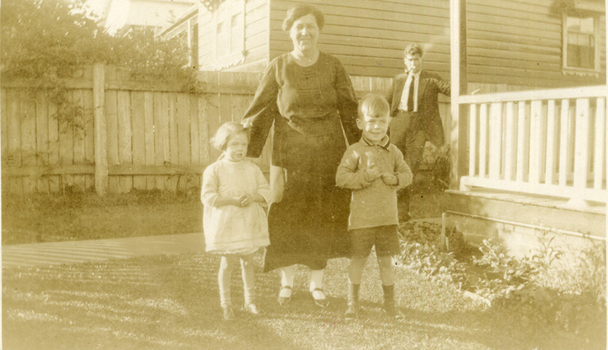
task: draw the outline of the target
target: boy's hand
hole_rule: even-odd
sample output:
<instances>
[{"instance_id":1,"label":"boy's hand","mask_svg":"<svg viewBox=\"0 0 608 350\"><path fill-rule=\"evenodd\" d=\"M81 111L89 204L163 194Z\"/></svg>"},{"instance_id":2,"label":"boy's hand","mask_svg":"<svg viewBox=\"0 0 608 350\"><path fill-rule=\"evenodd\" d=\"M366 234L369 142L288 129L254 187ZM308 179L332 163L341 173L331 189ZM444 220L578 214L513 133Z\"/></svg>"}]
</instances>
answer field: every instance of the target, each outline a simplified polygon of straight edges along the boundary
<instances>
[{"instance_id":1,"label":"boy's hand","mask_svg":"<svg viewBox=\"0 0 608 350\"><path fill-rule=\"evenodd\" d=\"M381 174L377 167L372 163L370 164L372 165L368 164L368 166L364 171L364 177L365 181L370 182L372 182L381 176Z\"/></svg>"},{"instance_id":2,"label":"boy's hand","mask_svg":"<svg viewBox=\"0 0 608 350\"><path fill-rule=\"evenodd\" d=\"M381 176L385 184L392 186L398 185L399 181L396 175L395 175L391 173L382 173Z\"/></svg>"}]
</instances>

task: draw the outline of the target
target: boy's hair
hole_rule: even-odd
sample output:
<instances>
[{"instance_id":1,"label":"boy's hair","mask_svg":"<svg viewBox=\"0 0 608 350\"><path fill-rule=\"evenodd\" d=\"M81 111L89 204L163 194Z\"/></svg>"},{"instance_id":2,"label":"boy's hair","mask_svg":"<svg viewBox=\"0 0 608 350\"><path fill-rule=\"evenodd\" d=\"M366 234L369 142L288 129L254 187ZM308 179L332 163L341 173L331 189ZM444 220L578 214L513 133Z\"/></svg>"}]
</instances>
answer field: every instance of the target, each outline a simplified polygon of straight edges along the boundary
<instances>
[{"instance_id":1,"label":"boy's hair","mask_svg":"<svg viewBox=\"0 0 608 350\"><path fill-rule=\"evenodd\" d=\"M247 130L242 124L234 122L228 122L221 125L213 137L210 141L211 145L216 149L222 151L226 151L227 144L230 138L236 134L241 133L247 135Z\"/></svg>"},{"instance_id":2,"label":"boy's hair","mask_svg":"<svg viewBox=\"0 0 608 350\"><path fill-rule=\"evenodd\" d=\"M421 57L423 57L423 49L417 44L410 44L405 47L403 55L404 55L404 57L408 55L418 55Z\"/></svg>"},{"instance_id":3,"label":"boy's hair","mask_svg":"<svg viewBox=\"0 0 608 350\"><path fill-rule=\"evenodd\" d=\"M359 118L363 119L366 116L373 118L381 117L390 115L390 107L386 99L382 96L376 93L370 93L363 97L360 103L359 114Z\"/></svg>"}]
</instances>

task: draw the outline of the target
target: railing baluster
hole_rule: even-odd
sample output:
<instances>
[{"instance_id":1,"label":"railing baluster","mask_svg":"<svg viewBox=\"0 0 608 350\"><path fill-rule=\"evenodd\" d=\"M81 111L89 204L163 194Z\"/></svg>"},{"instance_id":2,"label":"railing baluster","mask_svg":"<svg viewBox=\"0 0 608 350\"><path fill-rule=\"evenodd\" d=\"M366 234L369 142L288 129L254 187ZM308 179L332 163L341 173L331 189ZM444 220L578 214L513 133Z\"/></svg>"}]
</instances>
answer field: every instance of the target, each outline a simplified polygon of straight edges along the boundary
<instances>
[{"instance_id":1,"label":"railing baluster","mask_svg":"<svg viewBox=\"0 0 608 350\"><path fill-rule=\"evenodd\" d=\"M604 137L605 133L604 130L606 122L605 98L598 98L596 104L595 134L594 157L593 163L594 175L594 189L602 189L602 184L605 172L604 169L604 152L606 139Z\"/></svg>"},{"instance_id":2,"label":"railing baluster","mask_svg":"<svg viewBox=\"0 0 608 350\"><path fill-rule=\"evenodd\" d=\"M506 142L505 149L506 147L505 156L505 180L514 180L514 175L517 163L516 152L517 132L516 134L517 121L514 115L514 102L507 102L506 107Z\"/></svg>"},{"instance_id":3,"label":"railing baluster","mask_svg":"<svg viewBox=\"0 0 608 350\"><path fill-rule=\"evenodd\" d=\"M547 140L546 145L547 149L546 154L545 181L546 184L553 184L554 179L555 175L555 162L557 142L556 137L556 129L555 100L548 100L547 117Z\"/></svg>"},{"instance_id":4,"label":"railing baluster","mask_svg":"<svg viewBox=\"0 0 608 350\"><path fill-rule=\"evenodd\" d=\"M475 168L476 164L476 160L478 152L476 145L477 133L477 105L475 104L470 105L469 122L470 127L469 136L469 176L473 178L476 174L476 170Z\"/></svg>"},{"instance_id":5,"label":"railing baluster","mask_svg":"<svg viewBox=\"0 0 608 350\"><path fill-rule=\"evenodd\" d=\"M486 170L487 150L488 150L487 143L487 134L488 130L487 126L488 122L488 115L487 111L488 107L485 103L480 105L480 133L479 172L479 177L485 178L486 174Z\"/></svg>"},{"instance_id":6,"label":"railing baluster","mask_svg":"<svg viewBox=\"0 0 608 350\"><path fill-rule=\"evenodd\" d=\"M531 105L530 148L530 163L529 182L534 184L539 183L541 167L542 135L545 132L542 129L542 101L532 101Z\"/></svg>"},{"instance_id":7,"label":"railing baluster","mask_svg":"<svg viewBox=\"0 0 608 350\"><path fill-rule=\"evenodd\" d=\"M586 188L587 182L588 156L589 118L589 99L576 99L576 126L575 124L576 132L575 138L574 179L574 187L579 189Z\"/></svg>"},{"instance_id":8,"label":"railing baluster","mask_svg":"<svg viewBox=\"0 0 608 350\"><path fill-rule=\"evenodd\" d=\"M560 187L565 187L567 184L568 170L568 151L569 129L569 113L570 105L568 99L563 99L562 102L560 122L560 139L559 162L559 178L558 183Z\"/></svg>"},{"instance_id":9,"label":"railing baluster","mask_svg":"<svg viewBox=\"0 0 608 350\"><path fill-rule=\"evenodd\" d=\"M526 105L525 101L520 101L518 108L518 125L517 158L517 162L516 181L521 182L525 181L525 177L524 177L527 172L527 167L528 145L527 141L528 127L526 112Z\"/></svg>"},{"instance_id":10,"label":"railing baluster","mask_svg":"<svg viewBox=\"0 0 608 350\"><path fill-rule=\"evenodd\" d=\"M491 103L490 124L490 144L489 161L490 165L489 170L490 179L499 179L500 175L501 155L501 146L502 122L501 118L502 112L502 103Z\"/></svg>"}]
</instances>

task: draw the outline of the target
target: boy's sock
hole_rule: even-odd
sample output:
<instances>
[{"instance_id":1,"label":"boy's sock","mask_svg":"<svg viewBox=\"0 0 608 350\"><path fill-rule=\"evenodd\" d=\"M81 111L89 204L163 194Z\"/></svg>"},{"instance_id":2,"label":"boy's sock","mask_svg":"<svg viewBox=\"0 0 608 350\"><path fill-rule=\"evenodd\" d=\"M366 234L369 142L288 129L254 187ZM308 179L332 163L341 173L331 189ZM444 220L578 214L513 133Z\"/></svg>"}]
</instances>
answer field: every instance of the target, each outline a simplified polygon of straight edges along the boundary
<instances>
[{"instance_id":1,"label":"boy's sock","mask_svg":"<svg viewBox=\"0 0 608 350\"><path fill-rule=\"evenodd\" d=\"M360 284L348 283L348 300L347 309L345 315L346 318L355 318L358 316L359 308L359 294Z\"/></svg>"},{"instance_id":2,"label":"boy's sock","mask_svg":"<svg viewBox=\"0 0 608 350\"><path fill-rule=\"evenodd\" d=\"M405 316L397 309L395 301L395 293L394 284L389 286L383 285L382 286L384 294L384 309L386 312L387 316L398 319Z\"/></svg>"}]
</instances>

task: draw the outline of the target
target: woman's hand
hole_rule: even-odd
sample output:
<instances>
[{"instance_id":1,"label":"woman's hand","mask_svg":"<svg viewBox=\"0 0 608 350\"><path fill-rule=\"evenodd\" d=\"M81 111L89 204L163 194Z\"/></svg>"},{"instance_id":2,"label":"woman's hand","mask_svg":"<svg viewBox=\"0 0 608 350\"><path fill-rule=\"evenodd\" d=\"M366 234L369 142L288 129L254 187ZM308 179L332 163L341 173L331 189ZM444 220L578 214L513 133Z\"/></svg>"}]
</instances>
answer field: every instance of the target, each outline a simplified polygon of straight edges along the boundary
<instances>
[{"instance_id":1,"label":"woman's hand","mask_svg":"<svg viewBox=\"0 0 608 350\"><path fill-rule=\"evenodd\" d=\"M281 167L271 165L270 172L270 183L271 197L270 199L271 203L277 203L282 201L284 191L285 181L285 170Z\"/></svg>"},{"instance_id":2,"label":"woman's hand","mask_svg":"<svg viewBox=\"0 0 608 350\"><path fill-rule=\"evenodd\" d=\"M254 197L252 194L248 193L238 197L239 204L241 207L245 207L251 205L254 201Z\"/></svg>"}]
</instances>

